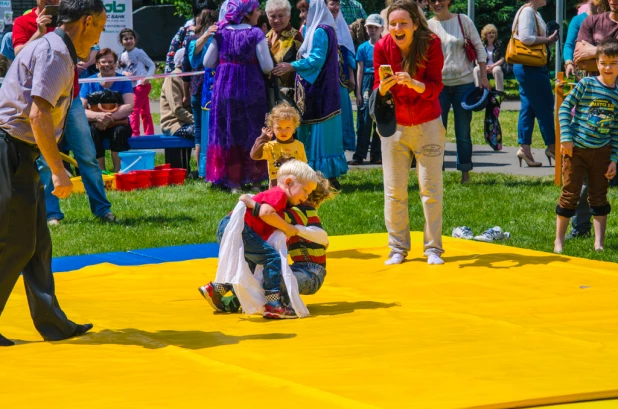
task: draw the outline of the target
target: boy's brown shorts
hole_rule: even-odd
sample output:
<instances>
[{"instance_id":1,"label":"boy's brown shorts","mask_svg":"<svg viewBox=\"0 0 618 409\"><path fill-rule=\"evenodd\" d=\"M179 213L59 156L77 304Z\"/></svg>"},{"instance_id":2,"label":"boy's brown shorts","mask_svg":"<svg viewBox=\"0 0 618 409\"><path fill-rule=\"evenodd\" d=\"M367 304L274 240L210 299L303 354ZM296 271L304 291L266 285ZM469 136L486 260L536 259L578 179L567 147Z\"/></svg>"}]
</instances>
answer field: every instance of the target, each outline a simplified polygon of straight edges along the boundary
<instances>
[{"instance_id":1,"label":"boy's brown shorts","mask_svg":"<svg viewBox=\"0 0 618 409\"><path fill-rule=\"evenodd\" d=\"M608 179L604 176L610 163L611 149L611 145L609 144L603 147L595 149L573 147L573 157L565 155L562 156L563 187L556 211L558 215L569 218L573 216L577 207L585 175L588 174L588 200L590 207L592 216L603 216L610 213L611 207L607 199L607 193L609 184Z\"/></svg>"}]
</instances>

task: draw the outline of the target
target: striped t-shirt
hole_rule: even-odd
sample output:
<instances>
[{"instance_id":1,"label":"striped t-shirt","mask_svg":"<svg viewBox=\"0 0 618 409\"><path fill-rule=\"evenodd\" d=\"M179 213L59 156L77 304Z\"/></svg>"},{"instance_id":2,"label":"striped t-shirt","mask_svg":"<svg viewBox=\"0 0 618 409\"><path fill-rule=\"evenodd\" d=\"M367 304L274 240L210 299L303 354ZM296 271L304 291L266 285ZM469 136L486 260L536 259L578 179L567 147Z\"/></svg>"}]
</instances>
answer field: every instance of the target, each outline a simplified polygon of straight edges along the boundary
<instances>
[{"instance_id":1,"label":"striped t-shirt","mask_svg":"<svg viewBox=\"0 0 618 409\"><path fill-rule=\"evenodd\" d=\"M600 83L597 77L587 77L582 79L566 97L559 111L561 142L573 142L576 147L582 148L595 149L603 147L611 143L612 150L611 161L618 162L618 113L616 109L618 102L618 87L609 88ZM572 109L575 108L575 116L571 116Z\"/></svg>"},{"instance_id":2,"label":"striped t-shirt","mask_svg":"<svg viewBox=\"0 0 618 409\"><path fill-rule=\"evenodd\" d=\"M311 262L326 266L326 249L323 245L309 241L298 236L293 236L287 241L288 253L294 262ZM285 221L293 225L313 226L322 228L319 217L315 208L306 203L285 210L284 215Z\"/></svg>"}]
</instances>

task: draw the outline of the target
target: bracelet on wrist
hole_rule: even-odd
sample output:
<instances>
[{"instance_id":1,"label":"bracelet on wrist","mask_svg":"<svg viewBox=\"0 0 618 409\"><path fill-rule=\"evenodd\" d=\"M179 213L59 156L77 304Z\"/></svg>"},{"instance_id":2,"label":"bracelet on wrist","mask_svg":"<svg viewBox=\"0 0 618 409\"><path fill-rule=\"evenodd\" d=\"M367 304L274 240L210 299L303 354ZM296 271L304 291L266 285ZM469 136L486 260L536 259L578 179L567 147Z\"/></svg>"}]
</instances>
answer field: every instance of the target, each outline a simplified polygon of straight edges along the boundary
<instances>
[{"instance_id":1,"label":"bracelet on wrist","mask_svg":"<svg viewBox=\"0 0 618 409\"><path fill-rule=\"evenodd\" d=\"M252 211L252 215L255 217L259 217L260 210L261 204L256 202L254 207Z\"/></svg>"}]
</instances>

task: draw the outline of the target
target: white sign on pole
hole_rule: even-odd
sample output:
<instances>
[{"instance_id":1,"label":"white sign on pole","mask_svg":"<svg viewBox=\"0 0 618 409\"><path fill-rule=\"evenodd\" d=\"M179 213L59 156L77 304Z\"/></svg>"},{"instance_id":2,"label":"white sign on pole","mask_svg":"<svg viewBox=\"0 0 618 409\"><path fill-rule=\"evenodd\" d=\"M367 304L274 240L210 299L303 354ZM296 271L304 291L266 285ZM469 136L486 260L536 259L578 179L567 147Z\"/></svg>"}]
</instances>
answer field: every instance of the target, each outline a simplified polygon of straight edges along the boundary
<instances>
[{"instance_id":1,"label":"white sign on pole","mask_svg":"<svg viewBox=\"0 0 618 409\"><path fill-rule=\"evenodd\" d=\"M123 49L118 38L120 31L124 28L133 28L132 9L132 0L104 0L105 9L107 14L107 21L105 26L105 30L101 35L99 44L101 48L110 48L116 52L119 56Z\"/></svg>"},{"instance_id":2,"label":"white sign on pole","mask_svg":"<svg viewBox=\"0 0 618 409\"><path fill-rule=\"evenodd\" d=\"M0 0L0 32L5 32L7 26L13 25L13 16L11 0Z\"/></svg>"}]
</instances>

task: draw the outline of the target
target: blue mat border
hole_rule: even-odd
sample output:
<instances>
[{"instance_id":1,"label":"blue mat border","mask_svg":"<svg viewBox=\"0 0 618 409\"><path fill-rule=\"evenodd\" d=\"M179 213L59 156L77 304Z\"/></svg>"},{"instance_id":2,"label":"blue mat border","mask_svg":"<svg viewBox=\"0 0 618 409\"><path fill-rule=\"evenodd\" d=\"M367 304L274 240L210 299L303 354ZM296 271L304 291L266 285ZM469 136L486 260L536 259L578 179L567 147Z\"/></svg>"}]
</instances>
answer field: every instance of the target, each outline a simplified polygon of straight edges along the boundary
<instances>
[{"instance_id":1,"label":"blue mat border","mask_svg":"<svg viewBox=\"0 0 618 409\"><path fill-rule=\"evenodd\" d=\"M148 264L157 264L167 262L173 262L207 258L214 258L218 257L219 247L218 243L209 243L205 244L197 244L133 250L125 252L115 252L87 255L61 257L52 259L52 271L55 273L66 272L80 269L87 266L105 263L109 263L122 266L134 266Z\"/></svg>"}]
</instances>

